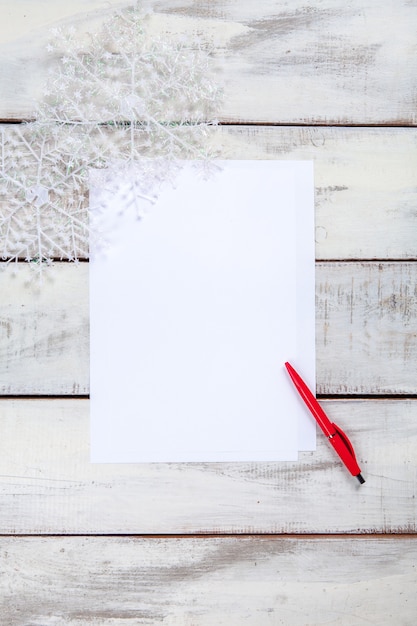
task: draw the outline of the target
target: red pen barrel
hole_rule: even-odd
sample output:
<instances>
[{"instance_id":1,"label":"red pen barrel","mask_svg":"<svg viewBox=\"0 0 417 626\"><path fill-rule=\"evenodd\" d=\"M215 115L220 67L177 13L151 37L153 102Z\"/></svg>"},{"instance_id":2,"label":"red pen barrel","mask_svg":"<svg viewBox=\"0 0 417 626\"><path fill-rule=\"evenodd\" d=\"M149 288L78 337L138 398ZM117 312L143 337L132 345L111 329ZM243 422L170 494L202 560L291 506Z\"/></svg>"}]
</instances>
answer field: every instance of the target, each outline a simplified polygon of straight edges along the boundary
<instances>
[{"instance_id":1,"label":"red pen barrel","mask_svg":"<svg viewBox=\"0 0 417 626\"><path fill-rule=\"evenodd\" d=\"M292 381L301 397L319 425L326 437L331 437L334 433L334 429L332 424L326 414L317 401L315 397L295 369L287 361L285 365Z\"/></svg>"}]
</instances>

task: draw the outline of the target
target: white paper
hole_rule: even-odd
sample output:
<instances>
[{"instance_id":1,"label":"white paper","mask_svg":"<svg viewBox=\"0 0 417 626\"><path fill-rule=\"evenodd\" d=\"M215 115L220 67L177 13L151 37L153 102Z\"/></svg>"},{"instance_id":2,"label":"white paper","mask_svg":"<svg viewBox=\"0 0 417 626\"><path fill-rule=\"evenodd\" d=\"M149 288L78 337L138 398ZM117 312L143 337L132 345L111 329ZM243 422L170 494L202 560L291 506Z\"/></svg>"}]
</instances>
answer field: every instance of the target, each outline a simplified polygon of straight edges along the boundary
<instances>
[{"instance_id":1,"label":"white paper","mask_svg":"<svg viewBox=\"0 0 417 626\"><path fill-rule=\"evenodd\" d=\"M314 334L310 336L314 307L311 301L314 262L311 269L312 207L312 166L308 162L244 161L222 161L220 171L204 181L191 166L184 167L174 189L167 185L143 220L137 221L133 214L117 218L120 208L116 199L107 218L113 229L111 246L105 257L92 250L90 269L91 371L91 458L93 462L122 462L259 461L296 460L299 447L310 450L314 445L314 433L285 370L283 362L302 363L303 374L314 374ZM92 205L97 190L91 189Z\"/></svg>"},{"instance_id":2,"label":"white paper","mask_svg":"<svg viewBox=\"0 0 417 626\"><path fill-rule=\"evenodd\" d=\"M316 372L315 367L315 265L314 190L313 162L301 161L303 162L289 162L295 167L296 183L296 200L297 276L296 275L297 288L297 356L292 365L296 368L310 388L315 393ZM316 449L316 422L308 411L303 401L299 397L299 420L298 439L299 451L311 451Z\"/></svg>"}]
</instances>

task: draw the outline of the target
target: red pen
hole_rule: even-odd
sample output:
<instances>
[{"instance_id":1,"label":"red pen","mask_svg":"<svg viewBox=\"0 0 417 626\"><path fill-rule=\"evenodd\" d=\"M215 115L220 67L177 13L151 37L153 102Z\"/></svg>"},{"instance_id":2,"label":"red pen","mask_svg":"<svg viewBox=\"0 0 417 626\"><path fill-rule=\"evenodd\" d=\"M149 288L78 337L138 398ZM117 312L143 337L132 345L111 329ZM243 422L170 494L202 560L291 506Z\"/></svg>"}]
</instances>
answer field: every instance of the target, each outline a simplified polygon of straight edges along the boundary
<instances>
[{"instance_id":1,"label":"red pen","mask_svg":"<svg viewBox=\"0 0 417 626\"><path fill-rule=\"evenodd\" d=\"M325 435L328 439L344 464L350 473L358 479L361 484L365 482L355 456L354 450L352 445L345 433L335 424L331 422L312 393L299 375L287 361L285 365L294 385Z\"/></svg>"}]
</instances>

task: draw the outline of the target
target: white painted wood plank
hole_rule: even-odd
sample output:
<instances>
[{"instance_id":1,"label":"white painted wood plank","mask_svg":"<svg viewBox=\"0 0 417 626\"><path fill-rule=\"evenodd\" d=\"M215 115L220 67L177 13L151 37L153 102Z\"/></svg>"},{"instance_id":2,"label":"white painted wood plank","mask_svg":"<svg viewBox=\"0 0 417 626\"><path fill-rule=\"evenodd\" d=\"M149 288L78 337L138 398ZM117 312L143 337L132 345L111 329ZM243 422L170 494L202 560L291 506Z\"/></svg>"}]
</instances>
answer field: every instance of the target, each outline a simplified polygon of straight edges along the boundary
<instances>
[{"instance_id":1,"label":"white painted wood plank","mask_svg":"<svg viewBox=\"0 0 417 626\"><path fill-rule=\"evenodd\" d=\"M213 138L213 145L221 154L223 158L260 159L305 159L314 161L316 226L316 259L398 259L417 258L417 187L416 183L417 161L417 129L381 128L370 129L346 128L290 128L234 126L220 128Z\"/></svg>"},{"instance_id":2,"label":"white painted wood plank","mask_svg":"<svg viewBox=\"0 0 417 626\"><path fill-rule=\"evenodd\" d=\"M371 623L385 626L414 624L417 607L416 539L368 538L196 538L192 539L134 538L1 538L2 575L0 580L1 614L6 626L40 625L45 626L132 626L140 624L164 624L172 626L211 626L215 624L231 626L262 626L282 624L286 626L316 626L324 624L335 626L366 626Z\"/></svg>"},{"instance_id":3,"label":"white painted wood plank","mask_svg":"<svg viewBox=\"0 0 417 626\"><path fill-rule=\"evenodd\" d=\"M150 19L152 31L165 37L167 33L202 33L214 44L218 81L224 85L224 101L219 111L220 118L227 121L244 121L293 123L374 124L415 124L417 120L415 109L417 62L414 52L417 9L414 3L406 0L383 0L377 4L371 1L355 0L347 4L344 0L295 0L289 4L280 0L238 3L225 0L208 3L196 3L189 0L164 0L153 2L149 0L142 4L154 12ZM45 48L51 26L74 25L80 34L93 30L115 7L130 4L113 0L75 0L70 3L62 0L46 3L23 0L17 3L1 2L0 7L0 89L2 94L0 116L3 120L32 116L35 101L39 99L49 62Z\"/></svg>"},{"instance_id":4,"label":"white painted wood plank","mask_svg":"<svg viewBox=\"0 0 417 626\"><path fill-rule=\"evenodd\" d=\"M317 452L300 453L299 461L290 463L94 464L89 464L89 400L0 400L0 489L1 499L0 534L57 534L264 533L416 533L417 441L417 400L387 401L325 401L323 405L329 416L350 435L366 482L363 486L348 473L323 436L319 432Z\"/></svg>"},{"instance_id":5,"label":"white painted wood plank","mask_svg":"<svg viewBox=\"0 0 417 626\"><path fill-rule=\"evenodd\" d=\"M417 187L416 183L417 161L417 129L384 128L366 129L351 128L273 127L228 126L214 129L210 136L210 142L213 149L223 159L301 159L314 161L316 196L316 258L325 260L338 259L398 259L417 258Z\"/></svg>"},{"instance_id":6,"label":"white painted wood plank","mask_svg":"<svg viewBox=\"0 0 417 626\"><path fill-rule=\"evenodd\" d=\"M323 394L415 394L417 390L416 364L417 348L417 263L337 263L327 264L321 263L317 266L316 295L317 368L317 391Z\"/></svg>"},{"instance_id":7,"label":"white painted wood plank","mask_svg":"<svg viewBox=\"0 0 417 626\"><path fill-rule=\"evenodd\" d=\"M317 356L317 392L324 394L416 394L417 382L415 374L417 363L417 263L318 263L316 275L316 334ZM0 392L4 395L62 395L87 394L89 388L88 265L58 264L47 272L41 290L30 267L23 265L15 278L10 272L0 272L0 356Z\"/></svg>"},{"instance_id":8,"label":"white painted wood plank","mask_svg":"<svg viewBox=\"0 0 417 626\"><path fill-rule=\"evenodd\" d=\"M16 274L11 266L0 272L0 393L4 395L24 394L81 395L89 392L89 312L88 289L88 264L66 266L58 265L43 272L42 283L35 269L26 264L21 264Z\"/></svg>"}]
</instances>

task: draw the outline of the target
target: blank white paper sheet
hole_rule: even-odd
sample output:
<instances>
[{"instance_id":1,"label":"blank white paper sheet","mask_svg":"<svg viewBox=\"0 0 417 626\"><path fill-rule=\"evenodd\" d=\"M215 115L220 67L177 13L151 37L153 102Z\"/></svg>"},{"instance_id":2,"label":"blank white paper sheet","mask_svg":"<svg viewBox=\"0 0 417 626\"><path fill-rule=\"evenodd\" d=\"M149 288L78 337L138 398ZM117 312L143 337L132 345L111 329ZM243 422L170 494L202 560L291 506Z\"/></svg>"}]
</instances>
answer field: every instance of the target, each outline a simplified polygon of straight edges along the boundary
<instances>
[{"instance_id":1,"label":"blank white paper sheet","mask_svg":"<svg viewBox=\"0 0 417 626\"><path fill-rule=\"evenodd\" d=\"M219 161L219 170L205 179L193 164L185 165L173 187L167 183L152 206L143 199L145 215L139 221L133 211L121 215L120 197L106 199L109 206L105 219L111 231L110 245L105 254L92 249L90 265L90 352L91 461L97 463L278 461L297 459L298 451L315 448L315 427L301 403L286 372L283 362L290 361L314 389L314 216L312 163L287 161ZM90 188L91 206L102 189Z\"/></svg>"}]
</instances>

